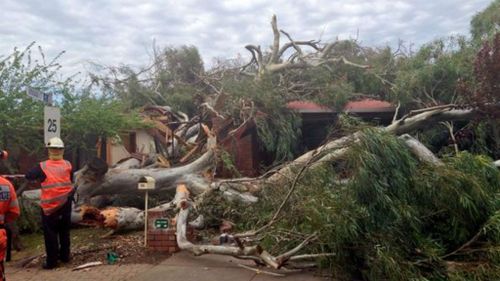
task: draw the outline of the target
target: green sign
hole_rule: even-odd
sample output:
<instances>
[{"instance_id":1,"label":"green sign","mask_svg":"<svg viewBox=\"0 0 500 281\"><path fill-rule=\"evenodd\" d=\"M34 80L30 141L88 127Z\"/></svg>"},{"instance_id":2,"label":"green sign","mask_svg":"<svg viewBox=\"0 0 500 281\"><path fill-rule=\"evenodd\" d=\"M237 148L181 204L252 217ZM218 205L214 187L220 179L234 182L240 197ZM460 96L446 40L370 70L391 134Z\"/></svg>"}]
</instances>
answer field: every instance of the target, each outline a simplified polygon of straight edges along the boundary
<instances>
[{"instance_id":1,"label":"green sign","mask_svg":"<svg viewBox=\"0 0 500 281\"><path fill-rule=\"evenodd\" d=\"M164 229L168 228L169 224L169 223L168 219L163 218L159 218L154 221L154 227L157 229Z\"/></svg>"}]
</instances>

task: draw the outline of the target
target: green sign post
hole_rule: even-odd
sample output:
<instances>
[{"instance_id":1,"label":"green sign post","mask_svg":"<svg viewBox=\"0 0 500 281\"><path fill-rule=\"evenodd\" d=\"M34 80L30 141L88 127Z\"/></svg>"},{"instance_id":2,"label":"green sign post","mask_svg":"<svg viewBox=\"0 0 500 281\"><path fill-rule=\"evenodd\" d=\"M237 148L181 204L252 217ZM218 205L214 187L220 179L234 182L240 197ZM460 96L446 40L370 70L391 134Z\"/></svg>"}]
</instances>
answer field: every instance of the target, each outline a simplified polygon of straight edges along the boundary
<instances>
[{"instance_id":1,"label":"green sign post","mask_svg":"<svg viewBox=\"0 0 500 281\"><path fill-rule=\"evenodd\" d=\"M167 229L169 225L169 220L165 218L159 218L154 221L154 225L155 229Z\"/></svg>"}]
</instances>

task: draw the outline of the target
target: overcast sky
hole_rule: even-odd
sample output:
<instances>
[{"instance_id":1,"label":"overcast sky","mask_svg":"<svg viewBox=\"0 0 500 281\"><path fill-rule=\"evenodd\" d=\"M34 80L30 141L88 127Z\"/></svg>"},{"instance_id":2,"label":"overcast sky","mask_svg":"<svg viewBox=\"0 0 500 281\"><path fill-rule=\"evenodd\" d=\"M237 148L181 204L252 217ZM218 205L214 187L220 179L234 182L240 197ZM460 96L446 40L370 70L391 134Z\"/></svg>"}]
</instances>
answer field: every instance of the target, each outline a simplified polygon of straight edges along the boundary
<instances>
[{"instance_id":1,"label":"overcast sky","mask_svg":"<svg viewBox=\"0 0 500 281\"><path fill-rule=\"evenodd\" d=\"M128 64L134 66L148 65L154 39L157 46L189 44L198 47L206 65L210 65L213 57L233 58L239 55L248 56L244 46L248 44L267 46L271 44L272 34L270 19L273 14L277 15L279 28L285 30L296 40L307 40L321 38L323 42L357 36L362 43L369 46L396 45L399 39L419 45L438 37L469 33L469 22L473 15L487 7L491 0L250 0L211 1L195 0L172 1L168 0L84 0L79 1L63 0L0 0L0 10L2 14L0 21L0 55L10 54L15 46L22 48L34 41L43 48L49 57L65 49L66 53L61 60L65 73L80 71L84 74L88 68L87 62L91 61L106 65Z\"/></svg>"}]
</instances>

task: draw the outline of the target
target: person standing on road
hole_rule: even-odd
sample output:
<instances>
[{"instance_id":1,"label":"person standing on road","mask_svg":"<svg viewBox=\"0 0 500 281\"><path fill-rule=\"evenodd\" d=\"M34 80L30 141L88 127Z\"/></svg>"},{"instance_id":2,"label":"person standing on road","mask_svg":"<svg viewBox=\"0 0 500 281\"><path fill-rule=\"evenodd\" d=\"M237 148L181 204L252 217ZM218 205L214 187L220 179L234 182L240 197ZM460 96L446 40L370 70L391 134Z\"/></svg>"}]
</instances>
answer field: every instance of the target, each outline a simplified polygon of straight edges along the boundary
<instances>
[{"instance_id":1,"label":"person standing on road","mask_svg":"<svg viewBox=\"0 0 500 281\"><path fill-rule=\"evenodd\" d=\"M42 162L37 166L28 171L25 176L27 180L37 180L41 182L41 199L40 204L42 211L42 221L45 244L46 255L46 259L42 267L45 269L51 269L56 267L59 260L64 263L69 262L70 258L70 237L71 215L72 199L74 191L72 180L72 167L71 163L63 159L64 149L64 143L60 138L56 137L50 139L47 145L49 159Z\"/></svg>"},{"instance_id":2,"label":"person standing on road","mask_svg":"<svg viewBox=\"0 0 500 281\"><path fill-rule=\"evenodd\" d=\"M0 176L0 281L4 281L5 277L4 262L7 252L8 243L10 243L7 238L7 233L5 228L5 224L13 221L18 218L20 214L20 210L15 190L12 184L5 178ZM0 150L0 159L7 159L7 152Z\"/></svg>"}]
</instances>

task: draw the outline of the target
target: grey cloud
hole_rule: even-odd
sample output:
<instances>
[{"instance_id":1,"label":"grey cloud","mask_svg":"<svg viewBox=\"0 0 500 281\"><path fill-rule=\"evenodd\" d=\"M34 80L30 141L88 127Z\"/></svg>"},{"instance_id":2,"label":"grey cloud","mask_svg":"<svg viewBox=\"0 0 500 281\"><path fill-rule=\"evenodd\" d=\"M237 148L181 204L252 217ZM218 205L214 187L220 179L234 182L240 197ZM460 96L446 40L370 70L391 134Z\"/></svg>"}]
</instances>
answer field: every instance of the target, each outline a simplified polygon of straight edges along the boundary
<instances>
[{"instance_id":1,"label":"grey cloud","mask_svg":"<svg viewBox=\"0 0 500 281\"><path fill-rule=\"evenodd\" d=\"M125 0L91 0L81 1L59 0L44 1L40 0L2 0L0 4L0 9L4 11L0 31L0 55L9 54L16 45L22 48L34 40L45 49L48 55L55 55L62 50L68 51L61 61L68 73L85 70L84 62L91 60L107 65L127 64L139 66L149 63L153 38L159 47L170 45L196 45L208 65L214 57L232 58L239 55L248 56L244 46L248 44L260 45L265 49L271 44L272 36L270 21L272 13L278 15L278 25L298 40L320 39L325 40L343 39L359 35L358 39L367 45L396 44L399 38L418 45L440 37L458 33L467 34L471 17L489 4L489 0L470 1L466 0L445 0L441 1L419 0L368 0L364 1L350 0L264 0L242 1L235 0L215 1L187 0L181 2L173 0L153 0L147 1Z\"/></svg>"}]
</instances>

